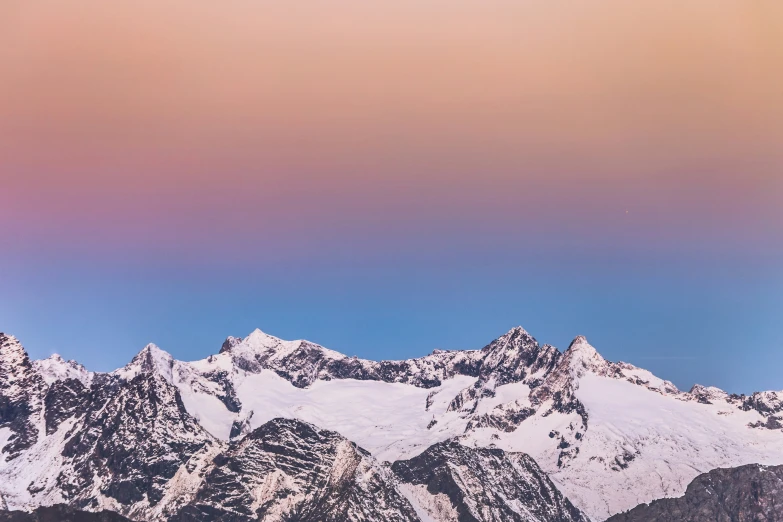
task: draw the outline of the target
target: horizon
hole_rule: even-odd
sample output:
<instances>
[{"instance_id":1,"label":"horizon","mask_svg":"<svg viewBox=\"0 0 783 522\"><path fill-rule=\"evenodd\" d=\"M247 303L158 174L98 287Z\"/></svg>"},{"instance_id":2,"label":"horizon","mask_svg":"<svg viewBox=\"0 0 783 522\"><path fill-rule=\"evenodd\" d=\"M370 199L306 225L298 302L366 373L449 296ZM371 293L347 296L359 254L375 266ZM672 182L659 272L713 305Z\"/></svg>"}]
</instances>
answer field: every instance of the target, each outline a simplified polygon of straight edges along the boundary
<instances>
[{"instance_id":1,"label":"horizon","mask_svg":"<svg viewBox=\"0 0 783 522\"><path fill-rule=\"evenodd\" d=\"M22 340L12 333L0 331L0 336L4 335L16 340L24 348L31 360L42 360L53 357L59 357L69 362L76 362L92 373L109 373L120 370L132 362L132 359L149 348L155 348L165 353L174 359L183 362L191 362L202 361L220 353L222 347L203 357L198 359L180 359L173 353L153 341L146 344L124 364L111 369L103 370L94 369L75 359L62 357L62 355L56 352L51 353L46 357L34 357L27 348ZM600 350L594 346L586 336L580 334L575 336L568 344L566 348L540 341L522 326L517 325L478 348L433 348L428 352L411 358L419 358L434 354L439 351L479 351L501 337L509 334L517 330L521 330L532 337L541 346L552 346L564 355L576 341L583 340L603 358L609 362L630 364L629 361L619 360L612 360L604 357ZM332 348L308 339L284 339L264 331L259 328L256 328L245 336L239 337L229 335L224 340L234 339L241 342L256 334L284 342L307 342L328 350L336 352L346 357L358 357L346 353L338 349ZM675 385L680 392L688 392L696 386L714 387L720 388L712 384L695 382L686 387ZM678 357L640 357L639 360L689 360L693 357ZM370 359L359 357L360 359L378 362L406 360L404 359L388 359L382 358ZM776 390L759 389L737 394L742 395L750 395L755 392L780 391ZM657 375L653 372L655 376L670 382L665 376ZM643 366L633 365L643 370L650 370ZM731 393L729 390L722 390Z\"/></svg>"},{"instance_id":2,"label":"horizon","mask_svg":"<svg viewBox=\"0 0 783 522\"><path fill-rule=\"evenodd\" d=\"M696 382L739 393L783 388L783 339L779 334L783 292L783 2L768 0L741 3L722 1L607 0L596 5L570 3L401 1L388 6L345 0L300 6L239 1L229 6L200 2L45 0L0 4L0 329L17 335L36 358L54 351L98 370L120 367L151 338L181 359L204 357L226 337L261 326L285 338L305 338L362 358L406 359L435 349L477 349L514 324L523 324L539 341L563 348L576 333L585 334L606 358L641 366L687 390Z\"/></svg>"}]
</instances>

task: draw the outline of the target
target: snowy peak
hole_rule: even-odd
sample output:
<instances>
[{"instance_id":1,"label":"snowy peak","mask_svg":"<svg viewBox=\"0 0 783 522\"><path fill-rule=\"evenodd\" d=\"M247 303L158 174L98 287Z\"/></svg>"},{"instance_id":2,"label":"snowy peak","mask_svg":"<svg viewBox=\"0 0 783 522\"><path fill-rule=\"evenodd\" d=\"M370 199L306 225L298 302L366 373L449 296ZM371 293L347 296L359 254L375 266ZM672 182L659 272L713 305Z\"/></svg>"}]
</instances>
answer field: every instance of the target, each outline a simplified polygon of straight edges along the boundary
<instances>
[{"instance_id":1,"label":"snowy peak","mask_svg":"<svg viewBox=\"0 0 783 522\"><path fill-rule=\"evenodd\" d=\"M5 367L9 372L15 368L29 367L30 363L28 355L22 345L16 337L2 333L0 333L0 368Z\"/></svg>"},{"instance_id":2,"label":"snowy peak","mask_svg":"<svg viewBox=\"0 0 783 522\"><path fill-rule=\"evenodd\" d=\"M85 386L89 387L93 377L93 373L86 370L84 366L72 360L67 361L58 354L54 354L45 359L33 361L33 367L43 378L47 385L51 385L55 382L70 379L74 379L78 380Z\"/></svg>"},{"instance_id":3,"label":"snowy peak","mask_svg":"<svg viewBox=\"0 0 783 522\"><path fill-rule=\"evenodd\" d=\"M571 353L580 354L592 358L598 357L602 360L604 360L593 346L590 344L585 336L579 335L572 341L565 353Z\"/></svg>"},{"instance_id":4,"label":"snowy peak","mask_svg":"<svg viewBox=\"0 0 783 522\"><path fill-rule=\"evenodd\" d=\"M623 362L616 363L608 361L601 356L585 337L580 335L573 340L569 347L563 354L553 371L546 376L544 389L536 392L540 401L558 391L572 396L574 391L579 388L579 381L588 374L615 379L625 380L634 384L663 395L676 395L680 394L679 390L670 382L659 378L648 371Z\"/></svg>"},{"instance_id":5,"label":"snowy peak","mask_svg":"<svg viewBox=\"0 0 783 522\"><path fill-rule=\"evenodd\" d=\"M143 371L150 372L158 370L162 367L170 367L173 361L173 357L167 352L158 347L157 345L151 343L147 345L132 359L131 364L138 365Z\"/></svg>"},{"instance_id":6,"label":"snowy peak","mask_svg":"<svg viewBox=\"0 0 783 522\"><path fill-rule=\"evenodd\" d=\"M706 404L711 404L715 401L727 401L729 398L729 394L721 389L716 387L708 386L704 386L697 384L695 384L688 393L699 402Z\"/></svg>"},{"instance_id":7,"label":"snowy peak","mask_svg":"<svg viewBox=\"0 0 783 522\"><path fill-rule=\"evenodd\" d=\"M57 356L32 363L15 337L0 336L0 496L13 509L63 502L80 507L116 509L133 520L207 522L222 517L243 522L293 520L386 520L398 522L453 522L470 515L470 520L576 521L581 517L556 495L544 472L575 504L597 520L658 497L677 495L699 471L751 462L783 463L783 392L762 392L744 397L697 385L686 394L649 372L626 363L605 361L582 335L564 352L540 343L517 326L479 350L441 351L416 359L377 362L345 356L307 341L285 341L257 330L244 338L227 338L220 353L196 362L180 362L153 344L144 347L127 366L110 374L96 374L90 387L66 377L84 369Z\"/></svg>"},{"instance_id":8,"label":"snowy peak","mask_svg":"<svg viewBox=\"0 0 783 522\"><path fill-rule=\"evenodd\" d=\"M266 333L257 328L247 336L241 343L243 346L257 350L263 350L276 349L283 343L296 342L294 341L284 341L281 339Z\"/></svg>"},{"instance_id":9,"label":"snowy peak","mask_svg":"<svg viewBox=\"0 0 783 522\"><path fill-rule=\"evenodd\" d=\"M0 396L4 395L8 396L12 395L27 394L30 390L25 389L34 373L32 365L28 355L22 345L16 337L0 333Z\"/></svg>"},{"instance_id":10,"label":"snowy peak","mask_svg":"<svg viewBox=\"0 0 783 522\"><path fill-rule=\"evenodd\" d=\"M256 329L240 342L236 343L232 351L241 352L249 352L266 358L279 360L290 356L297 352L303 351L308 352L319 352L319 354L332 359L338 359L345 358L345 355L306 340L295 340L287 341L268 334L258 329Z\"/></svg>"},{"instance_id":11,"label":"snowy peak","mask_svg":"<svg viewBox=\"0 0 783 522\"><path fill-rule=\"evenodd\" d=\"M513 328L503 335L496 339L491 343L483 348L482 350L488 357L503 352L529 352L538 348L538 342L523 328L519 326Z\"/></svg>"},{"instance_id":12,"label":"snowy peak","mask_svg":"<svg viewBox=\"0 0 783 522\"><path fill-rule=\"evenodd\" d=\"M539 373L543 375L553 367L560 355L558 351L549 345L541 347L537 341L526 331L521 327L515 327L482 349L480 353L482 357L480 374L483 380L489 380L494 377L494 381L499 385L525 380L530 375Z\"/></svg>"},{"instance_id":13,"label":"snowy peak","mask_svg":"<svg viewBox=\"0 0 783 522\"><path fill-rule=\"evenodd\" d=\"M524 341L526 343L535 342L535 339L521 326L515 326L499 338L499 340L514 340L516 339Z\"/></svg>"},{"instance_id":14,"label":"snowy peak","mask_svg":"<svg viewBox=\"0 0 783 522\"><path fill-rule=\"evenodd\" d=\"M228 336L221 346L219 353L225 353L229 351L234 347L242 342L244 340L241 338L237 338L232 336Z\"/></svg>"},{"instance_id":15,"label":"snowy peak","mask_svg":"<svg viewBox=\"0 0 783 522\"><path fill-rule=\"evenodd\" d=\"M114 372L114 374L126 380L129 380L142 373L159 375L165 379L169 383L173 382L173 370L175 361L171 355L154 344L151 343L146 346L134 357L130 363L123 368Z\"/></svg>"},{"instance_id":16,"label":"snowy peak","mask_svg":"<svg viewBox=\"0 0 783 522\"><path fill-rule=\"evenodd\" d=\"M583 375L585 371L596 372L601 372L606 369L608 363L587 340L586 337L580 335L574 339L564 354L564 359L572 370L579 376Z\"/></svg>"},{"instance_id":17,"label":"snowy peak","mask_svg":"<svg viewBox=\"0 0 783 522\"><path fill-rule=\"evenodd\" d=\"M9 428L11 433L7 439L0 441L0 454L7 455L4 460L9 461L15 459L23 451L34 445L38 441L39 431L36 422L40 415L44 384L42 378L34 371L28 355L21 344L15 337L0 333L0 432L5 428Z\"/></svg>"},{"instance_id":18,"label":"snowy peak","mask_svg":"<svg viewBox=\"0 0 783 522\"><path fill-rule=\"evenodd\" d=\"M778 429L783 426L783 416L777 415L783 412L783 392L767 391L762 392L754 392L750 397L740 396L731 396L732 399L738 399L741 403L741 408L746 411L753 410L767 418L768 427L774 429ZM769 421L772 421L771 425Z\"/></svg>"},{"instance_id":19,"label":"snowy peak","mask_svg":"<svg viewBox=\"0 0 783 522\"><path fill-rule=\"evenodd\" d=\"M33 372L38 374L48 386L57 381L73 378L81 381L83 385L88 386L93 374L89 372L80 364L72 360L66 361L58 354L54 354L46 359L31 361L22 344L13 336L0 333L0 380L4 378L9 386L15 381L23 378Z\"/></svg>"},{"instance_id":20,"label":"snowy peak","mask_svg":"<svg viewBox=\"0 0 783 522\"><path fill-rule=\"evenodd\" d=\"M295 352L305 345L318 346L306 341L299 340L287 341L265 333L259 329L256 329L243 339L230 337L224 342L220 353L228 353L235 357L257 362L283 359Z\"/></svg>"}]
</instances>

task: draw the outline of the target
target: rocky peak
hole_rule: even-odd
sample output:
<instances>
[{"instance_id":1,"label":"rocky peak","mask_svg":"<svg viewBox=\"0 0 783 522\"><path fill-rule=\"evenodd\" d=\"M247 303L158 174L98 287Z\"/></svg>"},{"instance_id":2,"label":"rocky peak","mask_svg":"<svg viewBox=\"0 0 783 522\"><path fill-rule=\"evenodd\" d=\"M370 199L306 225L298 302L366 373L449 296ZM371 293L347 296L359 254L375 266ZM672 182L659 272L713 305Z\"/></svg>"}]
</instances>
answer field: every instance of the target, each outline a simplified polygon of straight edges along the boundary
<instances>
[{"instance_id":1,"label":"rocky peak","mask_svg":"<svg viewBox=\"0 0 783 522\"><path fill-rule=\"evenodd\" d=\"M699 402L706 404L710 404L716 400L728 400L728 393L716 387L695 384L688 393Z\"/></svg>"},{"instance_id":2,"label":"rocky peak","mask_svg":"<svg viewBox=\"0 0 783 522\"><path fill-rule=\"evenodd\" d=\"M583 335L579 335L574 338L566 352L580 352L592 354L597 354L597 352L593 346L588 342L587 338Z\"/></svg>"},{"instance_id":3,"label":"rocky peak","mask_svg":"<svg viewBox=\"0 0 783 522\"><path fill-rule=\"evenodd\" d=\"M40 412L44 385L42 378L34 371L28 355L16 337L0 333L0 428L9 427L12 433L6 445L0 449L0 453L7 454L6 460L11 460L17 457L20 452L32 446L38 439L38 429L35 422Z\"/></svg>"},{"instance_id":4,"label":"rocky peak","mask_svg":"<svg viewBox=\"0 0 783 522\"><path fill-rule=\"evenodd\" d=\"M150 343L143 348L131 361L127 366L113 373L126 380L129 380L142 373L159 375L169 383L173 382L173 370L175 362L171 355L154 344Z\"/></svg>"},{"instance_id":5,"label":"rocky peak","mask_svg":"<svg viewBox=\"0 0 783 522\"><path fill-rule=\"evenodd\" d=\"M0 333L0 377L15 375L22 370L31 368L30 360L27 353L17 338L11 335Z\"/></svg>"},{"instance_id":6,"label":"rocky peak","mask_svg":"<svg viewBox=\"0 0 783 522\"><path fill-rule=\"evenodd\" d=\"M754 392L751 396L742 398L742 404L741 408L745 410L755 410L765 417L783 412L783 392L766 391L764 392Z\"/></svg>"},{"instance_id":7,"label":"rocky peak","mask_svg":"<svg viewBox=\"0 0 783 522\"><path fill-rule=\"evenodd\" d=\"M62 381L68 379L78 379L83 385L88 386L92 380L93 374L80 364L73 360L66 360L58 354L54 354L45 359L33 361L32 365L40 376L43 378L47 385L50 385L57 381Z\"/></svg>"},{"instance_id":8,"label":"rocky peak","mask_svg":"<svg viewBox=\"0 0 783 522\"><path fill-rule=\"evenodd\" d=\"M576 412L580 415L584 428L587 428L587 416L585 408L575 396L575 391L579 386L579 379L587 373L612 376L616 371L614 366L603 358L589 343L585 337L580 335L576 337L569 347L555 363L551 371L547 373L540 387L533 390L530 397L534 404L540 404L551 399L553 401L552 410L564 413Z\"/></svg>"},{"instance_id":9,"label":"rocky peak","mask_svg":"<svg viewBox=\"0 0 783 522\"><path fill-rule=\"evenodd\" d=\"M221 346L219 353L224 353L229 351L233 348L244 341L242 340L244 339L231 336L228 336Z\"/></svg>"},{"instance_id":10,"label":"rocky peak","mask_svg":"<svg viewBox=\"0 0 783 522\"><path fill-rule=\"evenodd\" d=\"M586 372L600 372L607 366L607 362L595 349L587 340L585 336L580 335L574 339L564 354L564 361L567 361L569 367L576 375L580 377Z\"/></svg>"},{"instance_id":11,"label":"rocky peak","mask_svg":"<svg viewBox=\"0 0 783 522\"><path fill-rule=\"evenodd\" d=\"M481 350L483 357L481 375L488 379L492 373L496 375L499 384L523 380L540 355L541 349L537 341L521 327L516 327L492 342Z\"/></svg>"},{"instance_id":12,"label":"rocky peak","mask_svg":"<svg viewBox=\"0 0 783 522\"><path fill-rule=\"evenodd\" d=\"M27 395L32 391L28 389L34 376L33 368L28 355L22 345L16 337L0 333L0 396L10 397L15 396Z\"/></svg>"},{"instance_id":13,"label":"rocky peak","mask_svg":"<svg viewBox=\"0 0 783 522\"><path fill-rule=\"evenodd\" d=\"M70 504L82 507L94 505L96 491L112 499L112 504L129 510L154 505L162 499L167 482L174 477L180 467L213 439L187 411L178 389L164 378L158 364L162 351L149 346L118 375L119 379L105 386L95 386L79 407L79 414L71 431L67 435L61 454L69 462L56 481L63 496ZM148 368L151 360L154 366L149 374L141 368ZM145 516L133 516L137 519L150 520ZM65 381L62 385L72 384L74 381Z\"/></svg>"},{"instance_id":14,"label":"rocky peak","mask_svg":"<svg viewBox=\"0 0 783 522\"><path fill-rule=\"evenodd\" d=\"M310 344L305 341L287 341L265 333L259 329L256 329L243 339L238 339L230 338L223 344L224 348L229 345L227 350L233 357L253 360L257 362L283 358L295 351L304 344Z\"/></svg>"},{"instance_id":15,"label":"rocky peak","mask_svg":"<svg viewBox=\"0 0 783 522\"><path fill-rule=\"evenodd\" d=\"M462 390L450 403L448 409L452 411L459 411L472 415L483 397L494 396L498 387L508 384L522 382L533 388L537 387L556 365L561 355L557 349L548 345L540 346L536 340L521 327L515 327L479 351L479 362L478 378L473 385ZM476 422L482 423L489 422L493 425L504 425L507 429L517 425L522 420L516 420L510 424L506 420L492 419L484 419ZM525 415L516 409L512 415L517 419L523 419Z\"/></svg>"},{"instance_id":16,"label":"rocky peak","mask_svg":"<svg viewBox=\"0 0 783 522\"><path fill-rule=\"evenodd\" d=\"M538 342L523 328L518 325L507 332L482 349L482 352L487 354L496 353L502 351L513 351L528 350L538 346Z\"/></svg>"},{"instance_id":17,"label":"rocky peak","mask_svg":"<svg viewBox=\"0 0 783 522\"><path fill-rule=\"evenodd\" d=\"M257 328L247 336L241 343L243 346L257 350L275 349L285 342L274 336L268 334Z\"/></svg>"}]
</instances>

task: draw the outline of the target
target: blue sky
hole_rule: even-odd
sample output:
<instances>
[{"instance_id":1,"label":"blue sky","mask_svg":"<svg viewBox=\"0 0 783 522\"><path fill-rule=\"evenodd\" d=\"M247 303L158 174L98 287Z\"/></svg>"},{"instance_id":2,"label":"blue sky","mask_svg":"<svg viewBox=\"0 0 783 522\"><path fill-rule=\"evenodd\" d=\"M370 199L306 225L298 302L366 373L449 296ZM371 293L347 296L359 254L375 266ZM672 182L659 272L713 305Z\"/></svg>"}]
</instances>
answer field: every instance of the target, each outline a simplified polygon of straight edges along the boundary
<instances>
[{"instance_id":1,"label":"blue sky","mask_svg":"<svg viewBox=\"0 0 783 522\"><path fill-rule=\"evenodd\" d=\"M610 1L600 7L564 2L436 2L341 3L239 2L230 9L214 1L184 10L179 2L130 2L119 0L75 11L70 2L0 2L0 330L16 334L36 358L58 352L97 371L120 367L150 341L184 360L216 353L226 335L242 336L257 328L283 338L306 338L347 354L377 359L420 356L436 348L479 348L517 324L540 340L562 348L583 333L605 357L641 365L686 389L697 382L739 392L783 388L780 324L783 307L783 25L783 2L688 2L673 8L660 0Z\"/></svg>"},{"instance_id":2,"label":"blue sky","mask_svg":"<svg viewBox=\"0 0 783 522\"><path fill-rule=\"evenodd\" d=\"M740 393L783 387L779 370L783 361L779 321L783 303L783 283L776 265L750 258L684 258L679 255L627 255L619 260L615 250L603 256L576 251L552 252L526 244L502 252L449 254L433 251L427 256L402 255L387 260L338 257L327 257L260 263L254 266L160 260L152 253L129 261L74 256L57 265L42 258L29 262L7 255L3 267L3 296L0 302L0 329L18 336L35 359L56 352L103 372L123 365L147 343L152 341L182 360L199 359L217 351L226 335L243 336L256 328L286 339L305 338L350 355L374 359L422 356L435 348L478 349L513 326L522 325L541 342L565 349L572 338L583 333L608 360L622 360L644 367L686 389L696 382Z\"/></svg>"}]
</instances>

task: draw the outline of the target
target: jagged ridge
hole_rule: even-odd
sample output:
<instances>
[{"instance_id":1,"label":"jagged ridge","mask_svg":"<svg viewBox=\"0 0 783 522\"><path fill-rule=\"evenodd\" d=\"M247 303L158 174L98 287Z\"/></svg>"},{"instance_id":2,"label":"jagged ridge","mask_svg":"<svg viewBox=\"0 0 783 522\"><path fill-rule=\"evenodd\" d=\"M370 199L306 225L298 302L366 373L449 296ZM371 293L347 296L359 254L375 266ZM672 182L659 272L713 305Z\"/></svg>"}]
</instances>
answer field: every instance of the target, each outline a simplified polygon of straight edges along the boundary
<instances>
[{"instance_id":1,"label":"jagged ridge","mask_svg":"<svg viewBox=\"0 0 783 522\"><path fill-rule=\"evenodd\" d=\"M528 451L563 493L596 520L656 497L681 493L702 467L783 460L779 415L782 406L777 392L762 392L746 397L698 386L687 393L633 365L605 361L583 337L578 337L565 352L540 344L521 328L514 328L480 350L456 352L438 351L417 360L376 362L347 357L306 341L283 341L256 330L245 339L228 338L218 354L197 362L179 362L155 345L147 345L127 366L109 374L92 374L76 363L55 356L31 363L17 339L5 335L0 340L0 444L6 460L0 463L0 494L13 508L65 502L90 509L111 509L132 518L163 521L172 516L206 516L199 509L227 510L228 516L256 517L255 511L242 513L224 502L215 502L203 480L210 472L234 484L241 484L248 469L231 478L224 467L214 467L214 458L221 455L236 463L243 461L241 446L257 452L252 436L276 417L299 418L352 443L358 464L376 475L378 484L395 480L379 461L411 461L447 442L479 450L471 457L477 478L500 462L518 462L512 455ZM419 485L401 480L399 493L416 509L435 509L444 520L452 520L461 501L442 492L418 505ZM485 491L468 487L487 513L508 513ZM305 492L296 507L302 517L315 505ZM680 412L676 423L656 421L658 412ZM238 489L233 493L240 505L256 494ZM453 464L469 461L459 452L449 451ZM492 476L491 487L503 490L502 476ZM269 513L283 514L279 497ZM659 484L648 481L651 472L661 475ZM405 509L391 509L405 521ZM334 506L360 506L335 500ZM306 437L304 447L317 443Z\"/></svg>"}]
</instances>

